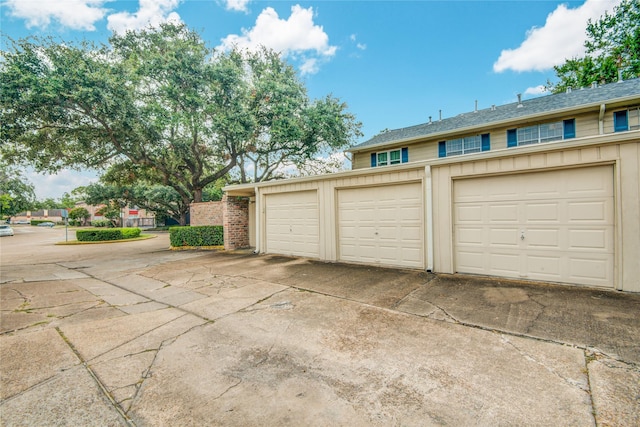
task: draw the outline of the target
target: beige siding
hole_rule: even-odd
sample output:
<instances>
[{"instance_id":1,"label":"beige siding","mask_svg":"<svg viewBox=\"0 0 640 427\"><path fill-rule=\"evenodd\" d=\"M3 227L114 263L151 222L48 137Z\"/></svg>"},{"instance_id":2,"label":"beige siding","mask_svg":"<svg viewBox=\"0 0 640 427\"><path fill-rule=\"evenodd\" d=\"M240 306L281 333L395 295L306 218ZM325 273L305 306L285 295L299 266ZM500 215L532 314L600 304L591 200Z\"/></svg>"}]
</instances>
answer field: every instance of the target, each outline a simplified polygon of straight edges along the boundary
<instances>
[{"instance_id":1,"label":"beige siding","mask_svg":"<svg viewBox=\"0 0 640 427\"><path fill-rule=\"evenodd\" d=\"M619 184L620 197L618 215L618 220L620 225L617 229L618 245L617 249L619 254L618 265L621 270L621 289L627 291L640 292L640 243L640 143L628 144L619 146L618 167L617 177ZM608 152L611 157L618 153Z\"/></svg>"},{"instance_id":2,"label":"beige siding","mask_svg":"<svg viewBox=\"0 0 640 427\"><path fill-rule=\"evenodd\" d=\"M366 152L362 153L354 153L354 157L352 163L352 169L357 169L368 168L371 166L370 163L370 152Z\"/></svg>"},{"instance_id":3,"label":"beige siding","mask_svg":"<svg viewBox=\"0 0 640 427\"><path fill-rule=\"evenodd\" d=\"M422 161L436 159L438 156L438 141L430 141L425 143L417 144L413 144L408 146L409 150L409 162Z\"/></svg>"},{"instance_id":4,"label":"beige siding","mask_svg":"<svg viewBox=\"0 0 640 427\"><path fill-rule=\"evenodd\" d=\"M598 113L592 113L580 115L575 117L576 121L576 137L579 138L590 136L594 136L599 134L599 120Z\"/></svg>"}]
</instances>

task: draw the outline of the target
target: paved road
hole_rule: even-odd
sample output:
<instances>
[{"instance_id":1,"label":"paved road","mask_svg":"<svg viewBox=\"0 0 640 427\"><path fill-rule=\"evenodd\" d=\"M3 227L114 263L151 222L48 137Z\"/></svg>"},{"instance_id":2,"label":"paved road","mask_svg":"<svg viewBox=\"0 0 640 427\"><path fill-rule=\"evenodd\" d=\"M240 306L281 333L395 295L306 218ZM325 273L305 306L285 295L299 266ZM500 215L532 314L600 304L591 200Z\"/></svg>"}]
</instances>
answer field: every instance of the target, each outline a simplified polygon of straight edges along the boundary
<instances>
[{"instance_id":1,"label":"paved road","mask_svg":"<svg viewBox=\"0 0 640 427\"><path fill-rule=\"evenodd\" d=\"M421 272L324 263L285 257L169 250L167 234L139 242L74 246L55 246L65 237L63 228L41 229L16 226L16 237L0 238L0 420L2 425L190 426L212 425L417 426L443 425L640 426L640 296L603 291L452 276L435 276Z\"/></svg>"}]
</instances>

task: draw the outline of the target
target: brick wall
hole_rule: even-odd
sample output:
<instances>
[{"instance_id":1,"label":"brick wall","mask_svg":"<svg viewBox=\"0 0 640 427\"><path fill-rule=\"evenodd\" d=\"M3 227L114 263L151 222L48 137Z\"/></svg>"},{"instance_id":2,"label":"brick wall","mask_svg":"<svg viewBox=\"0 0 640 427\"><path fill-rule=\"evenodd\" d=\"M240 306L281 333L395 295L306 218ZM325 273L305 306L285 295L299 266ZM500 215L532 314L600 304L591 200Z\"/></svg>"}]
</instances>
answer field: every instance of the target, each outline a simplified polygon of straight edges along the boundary
<instances>
[{"instance_id":1,"label":"brick wall","mask_svg":"<svg viewBox=\"0 0 640 427\"><path fill-rule=\"evenodd\" d=\"M212 202L190 203L190 226L216 225L223 225L223 201L214 201Z\"/></svg>"},{"instance_id":2,"label":"brick wall","mask_svg":"<svg viewBox=\"0 0 640 427\"><path fill-rule=\"evenodd\" d=\"M228 196L225 194L222 199L223 211L224 241L225 250L231 250L250 247L249 238L249 199L245 197L240 197Z\"/></svg>"}]
</instances>

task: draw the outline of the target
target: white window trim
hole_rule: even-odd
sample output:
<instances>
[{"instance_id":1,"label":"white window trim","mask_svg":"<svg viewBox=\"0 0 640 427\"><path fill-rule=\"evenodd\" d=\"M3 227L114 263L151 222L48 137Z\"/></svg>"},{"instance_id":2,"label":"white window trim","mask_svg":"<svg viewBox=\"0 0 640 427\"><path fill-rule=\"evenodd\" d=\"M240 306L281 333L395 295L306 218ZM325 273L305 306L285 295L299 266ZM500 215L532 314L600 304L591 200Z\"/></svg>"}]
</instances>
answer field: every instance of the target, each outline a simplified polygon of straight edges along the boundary
<instances>
[{"instance_id":1,"label":"white window trim","mask_svg":"<svg viewBox=\"0 0 640 427\"><path fill-rule=\"evenodd\" d=\"M402 162L402 149L400 148L401 149L396 149L392 150L376 152L376 167L387 166L395 165L397 164L401 164ZM399 154L399 158L393 163L391 163L391 154L392 152L396 152ZM387 154L387 160L385 163L381 163L379 157L380 154Z\"/></svg>"},{"instance_id":2,"label":"white window trim","mask_svg":"<svg viewBox=\"0 0 640 427\"><path fill-rule=\"evenodd\" d=\"M466 154L477 153L482 151L482 135L475 135L473 136L469 136L445 141L446 153L446 157L462 155ZM452 144L461 140L462 150L450 150ZM476 143L478 145L473 148L466 148L465 142L472 139L475 146Z\"/></svg>"},{"instance_id":3,"label":"white window trim","mask_svg":"<svg viewBox=\"0 0 640 427\"><path fill-rule=\"evenodd\" d=\"M517 146L531 145L556 141L564 140L564 121L560 121L556 122L543 123L535 125L517 128L516 132L517 134ZM542 139L540 130L542 126L548 126L551 125L558 125L561 133L559 136L550 138ZM530 139L521 141L520 136L520 131L526 129L531 129L536 127L537 133L537 139Z\"/></svg>"}]
</instances>

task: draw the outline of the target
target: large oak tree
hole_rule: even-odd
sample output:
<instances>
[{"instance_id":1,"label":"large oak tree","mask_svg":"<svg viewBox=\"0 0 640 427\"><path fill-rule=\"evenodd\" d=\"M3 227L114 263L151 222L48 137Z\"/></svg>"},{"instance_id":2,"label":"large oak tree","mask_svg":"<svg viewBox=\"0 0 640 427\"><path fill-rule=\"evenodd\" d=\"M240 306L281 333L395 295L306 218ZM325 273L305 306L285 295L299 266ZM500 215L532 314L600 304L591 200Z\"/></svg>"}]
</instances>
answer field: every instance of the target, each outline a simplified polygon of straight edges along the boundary
<instances>
[{"instance_id":1,"label":"large oak tree","mask_svg":"<svg viewBox=\"0 0 640 427\"><path fill-rule=\"evenodd\" d=\"M342 102L331 95L319 100L311 100L293 68L275 52L266 49L256 52L234 50L221 52L209 49L199 35L182 25L165 24L160 27L112 36L107 45L73 44L38 38L9 40L0 65L0 150L4 159L15 164L27 164L39 171L52 172L68 167L128 171L127 180L169 187L180 199L180 221L184 223L189 203L201 201L203 189L231 172L241 183L271 179L286 165L298 165L319 155L346 148L359 133L360 125Z\"/></svg>"}]
</instances>

